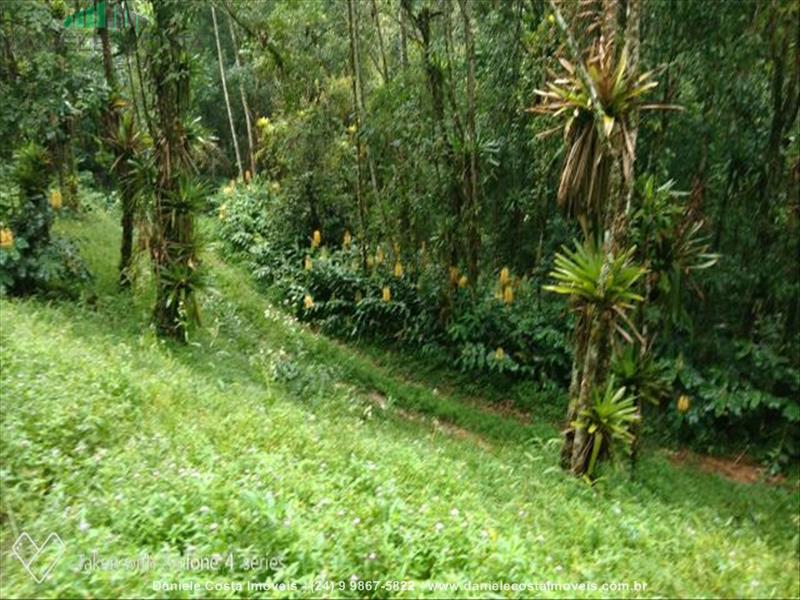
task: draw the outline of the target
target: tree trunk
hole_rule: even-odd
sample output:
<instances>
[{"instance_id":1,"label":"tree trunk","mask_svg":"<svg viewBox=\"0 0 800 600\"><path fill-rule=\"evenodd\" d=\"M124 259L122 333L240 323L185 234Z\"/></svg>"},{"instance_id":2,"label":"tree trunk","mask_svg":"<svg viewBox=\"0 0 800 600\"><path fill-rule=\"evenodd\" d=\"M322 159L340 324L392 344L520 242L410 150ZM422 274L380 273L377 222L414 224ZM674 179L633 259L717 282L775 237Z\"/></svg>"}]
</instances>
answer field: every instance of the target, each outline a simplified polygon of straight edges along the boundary
<instances>
[{"instance_id":1,"label":"tree trunk","mask_svg":"<svg viewBox=\"0 0 800 600\"><path fill-rule=\"evenodd\" d=\"M231 107L227 86L224 67L223 58L219 35L215 9L212 3L211 9L214 33L217 50L218 61L222 86L226 109L228 117L239 177L243 179L244 175L239 147Z\"/></svg>"},{"instance_id":2,"label":"tree trunk","mask_svg":"<svg viewBox=\"0 0 800 600\"><path fill-rule=\"evenodd\" d=\"M442 183L449 199L451 217L456 223L462 216L464 203L463 194L463 170L461 162L455 153L447 130L445 104L447 94L446 90L444 74L433 54L433 46L431 22L435 14L427 7L423 7L416 15L413 11L413 6L411 0L401 0L401 4L406 15L420 33L424 68L431 96L432 117L435 140L438 146L436 150L437 166L441 163L441 173L445 174ZM445 232L445 246L448 253L446 266L458 266L461 256L456 225ZM447 42L449 27L445 27L445 37ZM454 119L458 120L458 114L454 111ZM448 312L446 305L441 314Z\"/></svg>"},{"instance_id":3,"label":"tree trunk","mask_svg":"<svg viewBox=\"0 0 800 600\"><path fill-rule=\"evenodd\" d=\"M407 39L405 11L401 4L399 11L400 46L400 57L402 68L405 70L408 66Z\"/></svg>"},{"instance_id":4,"label":"tree trunk","mask_svg":"<svg viewBox=\"0 0 800 600\"><path fill-rule=\"evenodd\" d=\"M194 217L190 203L186 201L182 187L191 167L188 144L183 122L189 107L190 87L188 56L181 40L186 28L180 0L162 0L153 4L154 22L154 38L149 70L154 93L158 132L154 139L157 176L154 194L154 225L150 243L150 248L156 283L156 303L154 309L154 322L159 333L180 341L185 341L195 290L192 275L198 267L194 237Z\"/></svg>"},{"instance_id":5,"label":"tree trunk","mask_svg":"<svg viewBox=\"0 0 800 600\"><path fill-rule=\"evenodd\" d=\"M363 174L363 151L360 136L361 124L359 59L357 45L357 17L354 5L354 0L347 0L348 14L348 28L350 48L351 87L353 96L354 116L356 131L355 137L357 170L356 183L356 198L359 216L361 261L363 271L367 272L367 248L368 244L367 219L367 207L362 188Z\"/></svg>"},{"instance_id":6,"label":"tree trunk","mask_svg":"<svg viewBox=\"0 0 800 600\"><path fill-rule=\"evenodd\" d=\"M134 211L134 200L129 186L123 182L119 187L121 198L121 233L119 275L119 286L125 288L130 286L130 271L133 243ZM119 92L118 83L114 66L108 26L108 14L111 9L111 3L107 3L106 10L105 26L97 29L101 40L104 72L106 82L110 91L109 105L106 109L105 113L108 135L111 139L116 135L119 124L119 111L115 105L116 98ZM121 156L119 150L114 157L117 165L117 177L122 181L128 172L125 164L126 158Z\"/></svg>"},{"instance_id":7,"label":"tree trunk","mask_svg":"<svg viewBox=\"0 0 800 600\"><path fill-rule=\"evenodd\" d=\"M155 131L145 88L145 80L142 69L138 43L139 33L136 27L136 21L132 18L129 5L129 0L122 0L124 4L124 8L129 25L133 28L133 36L134 54L137 73L141 93L142 105L142 109L150 138L155 139Z\"/></svg>"},{"instance_id":8,"label":"tree trunk","mask_svg":"<svg viewBox=\"0 0 800 600\"><path fill-rule=\"evenodd\" d=\"M376 29L379 45L379 50L381 58L382 69L381 70L381 74L385 83L390 82L390 77L384 43L382 29L380 22L380 14L377 5L376 0L371 0L371 12Z\"/></svg>"},{"instance_id":9,"label":"tree trunk","mask_svg":"<svg viewBox=\"0 0 800 600\"><path fill-rule=\"evenodd\" d=\"M466 210L467 236L467 260L469 279L473 286L476 284L479 270L480 236L478 225L480 211L478 191L477 138L475 114L476 110L475 51L469 5L469 0L459 0L464 23L465 49L467 57L467 107L466 130L468 138L468 149L469 159L467 175L465 176L467 205Z\"/></svg>"},{"instance_id":10,"label":"tree trunk","mask_svg":"<svg viewBox=\"0 0 800 600\"><path fill-rule=\"evenodd\" d=\"M50 149L53 155L61 195L65 206L75 210L79 208L77 193L77 178L75 174L75 161L72 140L74 133L74 119L72 115L59 117L56 113L51 113L51 122L59 131L50 143ZM65 71L67 70L67 48L64 38L63 30L55 30L54 35L54 51L59 68Z\"/></svg>"},{"instance_id":11,"label":"tree trunk","mask_svg":"<svg viewBox=\"0 0 800 600\"><path fill-rule=\"evenodd\" d=\"M252 128L251 116L244 85L242 78L241 65L239 57L238 46L232 19L228 18L231 38L233 46L236 66L239 71L239 89L246 125L248 140L249 159L251 175L255 177L256 173L255 152L254 153L255 140Z\"/></svg>"}]
</instances>

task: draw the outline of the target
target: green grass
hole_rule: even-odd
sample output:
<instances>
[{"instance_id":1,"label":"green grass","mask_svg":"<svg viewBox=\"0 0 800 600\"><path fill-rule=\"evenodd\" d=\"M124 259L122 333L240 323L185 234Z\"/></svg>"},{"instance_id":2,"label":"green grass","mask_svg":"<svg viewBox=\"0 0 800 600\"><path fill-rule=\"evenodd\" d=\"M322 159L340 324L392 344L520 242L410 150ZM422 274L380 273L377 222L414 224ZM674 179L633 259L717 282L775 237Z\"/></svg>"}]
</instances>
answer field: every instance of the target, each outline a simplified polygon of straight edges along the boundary
<instances>
[{"instance_id":1,"label":"green grass","mask_svg":"<svg viewBox=\"0 0 800 600\"><path fill-rule=\"evenodd\" d=\"M259 581L301 586L272 596L573 596L798 597L798 489L790 486L742 485L673 465L658 451L647 452L635 481L611 467L593 489L557 469L557 431L545 421L526 424L488 410L454 385L433 386L434 373L415 380L413 371L391 364L391 354L355 350L317 334L268 305L239 268L222 263L211 250L207 258L212 287L204 297L204 326L185 347L159 340L148 326L150 299L145 279L133 297L116 291L117 225L103 212L58 225L79 242L95 276L94 291L81 302L0 301L0 391L2 395L0 597L154 597L257 596L246 590L156 591L152 582L241 583ZM647 591L426 592L427 582L647 583ZM67 547L45 582L36 585L9 551L23 529L39 542L55 531ZM140 573L130 568L80 570L81 555L105 560L157 556L152 568ZM227 558L231 552L235 564L188 572L172 561L183 556ZM351 591L351 581L414 581L413 591ZM312 593L301 587L317 580L334 581L335 589ZM268 561L245 571L243 559Z\"/></svg>"}]
</instances>

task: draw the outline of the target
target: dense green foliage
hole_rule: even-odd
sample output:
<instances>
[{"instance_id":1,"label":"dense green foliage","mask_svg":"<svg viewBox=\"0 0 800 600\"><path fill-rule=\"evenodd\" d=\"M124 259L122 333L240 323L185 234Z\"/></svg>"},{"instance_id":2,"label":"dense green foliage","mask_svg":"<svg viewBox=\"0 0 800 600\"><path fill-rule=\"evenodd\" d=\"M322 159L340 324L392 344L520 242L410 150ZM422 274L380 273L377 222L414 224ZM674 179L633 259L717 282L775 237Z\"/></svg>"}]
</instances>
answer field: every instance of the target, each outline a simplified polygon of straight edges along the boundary
<instances>
[{"instance_id":1,"label":"dense green foliage","mask_svg":"<svg viewBox=\"0 0 800 600\"><path fill-rule=\"evenodd\" d=\"M796 471L800 445L800 7L794 0L708 3L703 0L205 0L11 0L0 3L0 301L2 309L2 561L20 530L67 524L82 550L104 543L119 553L162 550L173 556L234 550L281 555L281 567L257 570L262 581L307 582L324 575L347 583L389 578L414 581L523 580L532 573L548 577L645 579L655 595L797 595ZM131 595L135 580L102 573L72 579L63 565L44 590L53 595ZM667 447L734 478L769 481L745 489L668 463ZM412 595L411 590L351 588L344 595ZM33 593L16 571L0 594Z\"/></svg>"},{"instance_id":2,"label":"dense green foliage","mask_svg":"<svg viewBox=\"0 0 800 600\"><path fill-rule=\"evenodd\" d=\"M219 39L240 149L252 149L255 187L229 186L210 206L227 212L221 234L236 252L244 252L256 278L269 285L291 310L335 335L405 343L432 355L447 355L458 368L536 382L539 390L567 389L572 325L565 306L542 290L559 247L571 243L597 201L568 196L562 172L578 177L588 168L565 154L554 136L544 136L557 122L528 114L529 107L546 113L534 90L549 89L547 103L576 107L583 116L572 120L565 134L574 141L594 108L572 58L563 60L562 37L546 2L476 3L465 13L457 2L438 9L426 0L356 3L352 15L339 3L218 4ZM709 450L744 444L770 451L774 465L797 455L800 284L797 270L798 238L797 125L796 6L787 2L729 3L716 12L693 0L646 4L642 12L641 63L657 72L634 81L625 78L624 63L590 72L610 116L643 104L678 107L641 120L637 167L640 172L628 234L636 262L648 271L635 292L644 298L643 309L630 317L655 361L668 361L662 405L686 393L694 400L685 418L666 413L655 433L694 441ZM147 191L157 189L155 157L146 140L158 137L158 27L148 2L132 2L123 8L143 17L143 30L111 30L115 79L104 78L100 53L91 48L93 30L63 29L67 6L54 1L2 5L3 59L2 156L9 160L26 139L44 143L62 205L72 206L78 171L87 171L103 186L116 176L120 200L139 195L140 246L158 247L158 216L149 212ZM182 124L194 168L213 176L235 176L210 12L199 9L180 15L188 54L178 59L194 80ZM2 254L5 288L11 290L12 268L55 281L79 270L71 250L22 253L29 236L6 207L0 224L18 243ZM202 272L194 270L195 239L185 259L166 275L164 296L184 322L196 309L184 292L202 284ZM4 169L4 206L24 202ZM580 29L595 7L580 15L566 14L583 45L591 38ZM103 133L108 103L121 113L116 132ZM547 88L548 70L562 74L561 87ZM313 232L319 230L325 250L310 248ZM175 190L200 190L196 182L186 181ZM177 205L194 203L175 191ZM243 128L246 107L252 132ZM504 268L511 285L499 283ZM314 268L303 268L308 253Z\"/></svg>"},{"instance_id":3,"label":"dense green foliage","mask_svg":"<svg viewBox=\"0 0 800 600\"><path fill-rule=\"evenodd\" d=\"M93 305L0 299L2 323L0 384L3 392L2 448L3 540L23 524L32 535L56 530L69 546L69 553L39 586L13 561L4 568L0 592L3 597L164 596L152 590L150 582L186 579L167 559L235 552L237 568L196 574L195 581L306 583L320 578L336 582L412 580L415 590L377 596L453 596L452 591L427 592L429 582L542 581L646 582L648 595L683 597L699 595L789 597L797 592L797 491L783 487L745 486L670 463L662 452L646 456L634 483L604 466L605 477L592 489L554 468L558 443L556 428L541 422L531 425L494 413L444 385L448 371L434 371L438 391L423 380L400 376L374 359L333 342L265 304L247 272L205 254L213 291L204 298L206 328L190 346L161 341L147 328L151 298L118 292L116 264L119 231L113 218L99 210L79 221L63 220L57 228L77 239L95 277ZM101 570L76 574L80 556L161 556L159 564L147 573ZM241 560L276 559L272 567L244 571ZM295 597L365 596L349 589L343 593L293 593ZM633 591L595 591L587 596L641 596ZM548 594L573 598L574 591ZM227 595L203 590L202 596Z\"/></svg>"}]
</instances>

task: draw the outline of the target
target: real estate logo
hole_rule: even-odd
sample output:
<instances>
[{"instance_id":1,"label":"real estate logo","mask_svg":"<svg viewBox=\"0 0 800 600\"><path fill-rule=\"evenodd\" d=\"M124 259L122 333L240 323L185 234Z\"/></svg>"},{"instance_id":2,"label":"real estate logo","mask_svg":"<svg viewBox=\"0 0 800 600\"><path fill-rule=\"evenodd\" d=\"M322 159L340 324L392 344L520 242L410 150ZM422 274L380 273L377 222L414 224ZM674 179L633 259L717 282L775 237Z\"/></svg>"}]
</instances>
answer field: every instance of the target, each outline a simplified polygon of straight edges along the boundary
<instances>
[{"instance_id":1,"label":"real estate logo","mask_svg":"<svg viewBox=\"0 0 800 600\"><path fill-rule=\"evenodd\" d=\"M37 583L42 583L49 575L63 555L65 547L64 543L56 533L50 533L42 545L37 545L28 533L22 532L15 542L12 548L12 553L21 563L24 568Z\"/></svg>"}]
</instances>

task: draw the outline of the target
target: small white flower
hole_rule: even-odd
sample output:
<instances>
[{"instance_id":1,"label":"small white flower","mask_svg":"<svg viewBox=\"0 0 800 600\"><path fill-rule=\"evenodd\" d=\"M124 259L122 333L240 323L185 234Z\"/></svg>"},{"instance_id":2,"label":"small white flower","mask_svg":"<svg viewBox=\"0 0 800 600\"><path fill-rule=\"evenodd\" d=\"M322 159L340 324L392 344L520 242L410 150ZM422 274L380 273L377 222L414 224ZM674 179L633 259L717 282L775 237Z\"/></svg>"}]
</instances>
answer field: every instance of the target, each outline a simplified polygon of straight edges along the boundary
<instances>
[{"instance_id":1,"label":"small white flower","mask_svg":"<svg viewBox=\"0 0 800 600\"><path fill-rule=\"evenodd\" d=\"M489 534L487 530L482 530L481 533L481 537L485 539L489 537Z\"/></svg>"},{"instance_id":2,"label":"small white flower","mask_svg":"<svg viewBox=\"0 0 800 600\"><path fill-rule=\"evenodd\" d=\"M558 565L555 567L555 571L557 572L561 572L563 569L564 568L560 565Z\"/></svg>"},{"instance_id":3,"label":"small white flower","mask_svg":"<svg viewBox=\"0 0 800 600\"><path fill-rule=\"evenodd\" d=\"M211 523L209 527L211 531L215 531L218 527L218 524L216 523Z\"/></svg>"},{"instance_id":4,"label":"small white flower","mask_svg":"<svg viewBox=\"0 0 800 600\"><path fill-rule=\"evenodd\" d=\"M80 522L78 527L81 532L87 532L90 528L90 524L84 519L83 518Z\"/></svg>"},{"instance_id":5,"label":"small white flower","mask_svg":"<svg viewBox=\"0 0 800 600\"><path fill-rule=\"evenodd\" d=\"M520 517L524 517L525 516L525 512L524 510L520 510L518 513L519 518Z\"/></svg>"},{"instance_id":6,"label":"small white flower","mask_svg":"<svg viewBox=\"0 0 800 600\"><path fill-rule=\"evenodd\" d=\"M203 515L207 514L210 512L210 508L209 507L204 505L205 506L201 506L199 510L199 513Z\"/></svg>"},{"instance_id":7,"label":"small white flower","mask_svg":"<svg viewBox=\"0 0 800 600\"><path fill-rule=\"evenodd\" d=\"M356 526L360 524L361 523L361 519L359 517L355 517L353 520L353 525Z\"/></svg>"},{"instance_id":8,"label":"small white flower","mask_svg":"<svg viewBox=\"0 0 800 600\"><path fill-rule=\"evenodd\" d=\"M376 553L372 552L368 555L368 560L373 561L377 559Z\"/></svg>"},{"instance_id":9,"label":"small white flower","mask_svg":"<svg viewBox=\"0 0 800 600\"><path fill-rule=\"evenodd\" d=\"M355 582L359 580L359 578L356 574L352 574L354 575L351 575L350 580L351 581Z\"/></svg>"},{"instance_id":10,"label":"small white flower","mask_svg":"<svg viewBox=\"0 0 800 600\"><path fill-rule=\"evenodd\" d=\"M435 525L435 528L437 532L441 532L444 528L444 526L441 522L437 522Z\"/></svg>"},{"instance_id":11,"label":"small white flower","mask_svg":"<svg viewBox=\"0 0 800 600\"><path fill-rule=\"evenodd\" d=\"M453 508L450 512L451 517L456 518L459 516L459 511L457 508Z\"/></svg>"}]
</instances>

